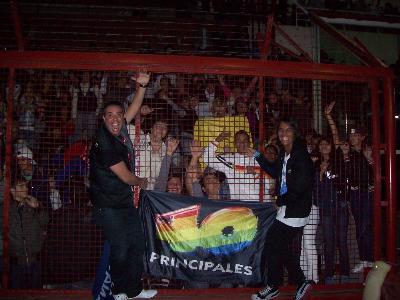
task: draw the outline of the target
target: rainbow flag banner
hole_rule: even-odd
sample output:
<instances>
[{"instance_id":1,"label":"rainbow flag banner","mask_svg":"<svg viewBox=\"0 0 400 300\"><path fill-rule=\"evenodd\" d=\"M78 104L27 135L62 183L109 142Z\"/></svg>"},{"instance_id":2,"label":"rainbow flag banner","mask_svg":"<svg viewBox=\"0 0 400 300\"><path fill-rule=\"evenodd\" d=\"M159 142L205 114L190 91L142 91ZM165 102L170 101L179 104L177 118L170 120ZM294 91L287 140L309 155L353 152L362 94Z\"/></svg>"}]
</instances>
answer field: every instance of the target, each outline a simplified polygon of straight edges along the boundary
<instances>
[{"instance_id":1,"label":"rainbow flag banner","mask_svg":"<svg viewBox=\"0 0 400 300\"><path fill-rule=\"evenodd\" d=\"M214 284L225 282L244 285L257 284L263 281L263 268L261 264L265 238L268 228L275 218L276 212L274 205L270 203L231 201L213 201L206 198L193 197L161 192L141 190L140 208L146 241L145 264L146 272L154 276L172 278L190 281L199 281Z\"/></svg>"}]
</instances>

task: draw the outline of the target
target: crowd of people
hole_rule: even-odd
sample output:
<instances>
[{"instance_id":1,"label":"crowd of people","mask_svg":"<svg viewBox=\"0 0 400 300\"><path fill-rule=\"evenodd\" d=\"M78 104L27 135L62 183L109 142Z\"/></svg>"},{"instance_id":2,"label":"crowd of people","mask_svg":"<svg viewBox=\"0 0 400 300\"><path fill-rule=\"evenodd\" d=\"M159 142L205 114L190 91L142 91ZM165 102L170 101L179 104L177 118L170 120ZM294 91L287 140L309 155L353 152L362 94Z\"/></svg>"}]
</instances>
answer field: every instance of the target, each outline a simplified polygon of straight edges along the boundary
<instances>
[{"instance_id":1,"label":"crowd of people","mask_svg":"<svg viewBox=\"0 0 400 300\"><path fill-rule=\"evenodd\" d=\"M296 257L300 258L303 275L288 279L300 284L306 279L324 283L349 282L352 272L360 272L372 264L372 203L373 199L372 152L364 127L352 126L345 137L336 118L342 108L326 98L325 119L326 135L321 135L312 130L313 118L318 112L313 111L311 86L308 81L281 79L266 79L266 99L262 110L258 94L258 77L225 76L177 74L152 74L148 82L139 81L140 74L121 72L41 72L32 70L17 77L14 93L14 124L7 124L5 99L9 91L3 92L0 117L3 125L1 159L3 166L5 161L5 128L12 125L13 163L11 170L10 247L11 263L10 287L18 288L40 288L45 284L60 284L91 278L100 252L98 231L92 221L92 205L102 208L104 198L93 203L93 170L89 171L89 152L98 146L98 127L105 122L107 131L103 138L109 140L108 132L116 134L128 150L123 171L112 170L120 161L111 148L102 154L104 163L115 173L122 171L125 184L177 194L185 194L217 201L267 201L282 206L277 201L282 194L281 181L261 167L260 156L270 163L279 161L283 152L282 141L277 130L283 117L288 116L297 119L296 132L299 143L303 143L312 161L312 191L308 221L300 226L301 230L291 231ZM350 260L348 230L351 217L355 221L359 263ZM200 128L195 125L204 120L214 122L214 127ZM245 119L245 126L237 131L232 124ZM260 136L259 120L264 120L265 136ZM122 119L126 120L126 131L120 135L121 126ZM99 211L96 218L100 225L104 213ZM336 250L339 250L339 270L336 263ZM288 188L293 179L287 174ZM272 284L279 285L281 279L277 278ZM258 299L266 299L261 291ZM257 154L250 149L262 149ZM78 246L84 240L87 247ZM276 253L277 249L270 249L268 253ZM98 190L107 183L98 184ZM133 293L138 293L141 287L137 287ZM106 238L111 234L104 229ZM299 242L293 238L299 234ZM110 107L119 110L110 112Z\"/></svg>"}]
</instances>

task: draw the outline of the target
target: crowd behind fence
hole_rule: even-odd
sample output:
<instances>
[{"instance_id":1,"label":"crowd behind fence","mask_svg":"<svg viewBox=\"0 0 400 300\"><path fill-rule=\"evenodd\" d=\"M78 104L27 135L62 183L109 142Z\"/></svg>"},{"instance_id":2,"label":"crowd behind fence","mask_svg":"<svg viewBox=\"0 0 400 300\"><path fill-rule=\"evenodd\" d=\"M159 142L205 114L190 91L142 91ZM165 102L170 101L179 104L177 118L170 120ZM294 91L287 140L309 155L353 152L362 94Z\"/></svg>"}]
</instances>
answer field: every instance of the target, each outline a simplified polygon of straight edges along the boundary
<instances>
[{"instance_id":1,"label":"crowd behind fence","mask_svg":"<svg viewBox=\"0 0 400 300\"><path fill-rule=\"evenodd\" d=\"M315 165L315 176L311 222L305 227L303 237L293 245L298 251L307 278L324 284L361 282L363 268L368 267L373 260L373 200L372 151L370 139L370 93L368 85L364 83L283 78L177 73L153 73L140 114L128 127L136 152L136 173L148 179L150 189L195 196L206 196L217 201L274 201L274 180L260 171L254 159L246 153L248 147L259 149L270 160L277 159L280 148L276 134L277 121L283 116L291 116L297 120L305 142ZM12 128L11 196L9 217L10 261L9 278L11 288L86 288L91 284L103 243L100 232L92 222L88 175L88 152L102 116L102 106L108 101L119 101L127 107L135 94L136 84L131 78L136 72L120 72L29 69L17 71L14 89L12 124L7 117L7 72L1 72L1 170L4 175L6 155L5 146L6 128ZM187 283L177 283L171 278L149 278L150 285L190 287ZM225 142L217 144L214 139L225 134ZM0 187L4 189L3 175Z\"/></svg>"}]
</instances>

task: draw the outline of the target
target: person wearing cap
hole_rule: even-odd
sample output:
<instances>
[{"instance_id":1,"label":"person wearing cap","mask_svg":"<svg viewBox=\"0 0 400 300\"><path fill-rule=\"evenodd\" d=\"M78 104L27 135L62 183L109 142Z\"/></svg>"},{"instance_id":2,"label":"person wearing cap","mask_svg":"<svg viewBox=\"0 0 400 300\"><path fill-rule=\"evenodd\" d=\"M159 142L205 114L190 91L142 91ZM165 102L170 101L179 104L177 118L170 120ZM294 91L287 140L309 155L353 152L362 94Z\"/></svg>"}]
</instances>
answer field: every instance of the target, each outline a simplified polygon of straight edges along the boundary
<instances>
[{"instance_id":1,"label":"person wearing cap","mask_svg":"<svg viewBox=\"0 0 400 300\"><path fill-rule=\"evenodd\" d=\"M24 144L17 144L15 151L15 157L16 167L11 169L15 172L14 173L11 178L18 178L23 179L26 181L29 188L29 193L34 197L47 209L51 207L51 195L52 189L49 184L49 178L47 178L46 172L41 171L34 159L32 150Z\"/></svg>"},{"instance_id":2,"label":"person wearing cap","mask_svg":"<svg viewBox=\"0 0 400 300\"><path fill-rule=\"evenodd\" d=\"M356 264L352 270L353 273L363 272L364 268L372 267L373 255L373 229L372 225L373 211L373 167L372 151L371 147L365 145L365 139L366 135L364 130L359 127L352 127L349 132L349 141L350 149L344 152L347 166L346 171L346 191L350 204L356 227L356 236L359 252L360 262ZM338 131L336 124L331 115L335 102L331 102L326 108L325 113L327 120L331 130L335 146L339 147L340 143Z\"/></svg>"},{"instance_id":3,"label":"person wearing cap","mask_svg":"<svg viewBox=\"0 0 400 300\"><path fill-rule=\"evenodd\" d=\"M49 217L47 211L42 207L42 203L35 197L29 194L28 181L22 178L13 178L14 183L10 190L11 197L9 217L10 259L10 288L35 289L42 288L42 265L40 261L40 255L46 236Z\"/></svg>"},{"instance_id":4,"label":"person wearing cap","mask_svg":"<svg viewBox=\"0 0 400 300\"><path fill-rule=\"evenodd\" d=\"M352 271L354 273L362 272L365 268L372 267L373 263L373 228L372 224L373 218L373 168L372 149L364 143L366 135L362 128L351 128L349 136L350 149L349 156L350 163L349 182L350 189L349 194L351 209L355 222L356 228L356 236L359 252L360 262L353 267Z\"/></svg>"},{"instance_id":5,"label":"person wearing cap","mask_svg":"<svg viewBox=\"0 0 400 300\"><path fill-rule=\"evenodd\" d=\"M200 145L199 142L194 140L192 143L191 148L192 158L188 165L186 175L186 187L189 192L192 196L198 197L202 197L206 196L210 200L224 201L230 199L224 194L223 185L224 175L220 172L214 169L209 167L205 168L204 172L200 175L199 166L199 160L203 153L203 149Z\"/></svg>"},{"instance_id":6,"label":"person wearing cap","mask_svg":"<svg viewBox=\"0 0 400 300\"><path fill-rule=\"evenodd\" d=\"M139 73L137 77L133 77L139 87L131 104L125 113L122 104L118 101L113 101L106 103L103 109L103 121L94 140L90 153L90 195L93 206L93 214L95 222L101 226L105 238L110 244L110 260L111 279L113 283L112 292L115 300L126 300L133 297L140 298L153 298L158 291L152 290L143 290L142 284L143 258L145 244L143 231L138 210L134 205L133 185L142 188L146 188L147 182L146 178L140 178L134 174L135 166L135 157L133 145L128 133L127 126L139 112L150 76L146 73Z\"/></svg>"}]
</instances>

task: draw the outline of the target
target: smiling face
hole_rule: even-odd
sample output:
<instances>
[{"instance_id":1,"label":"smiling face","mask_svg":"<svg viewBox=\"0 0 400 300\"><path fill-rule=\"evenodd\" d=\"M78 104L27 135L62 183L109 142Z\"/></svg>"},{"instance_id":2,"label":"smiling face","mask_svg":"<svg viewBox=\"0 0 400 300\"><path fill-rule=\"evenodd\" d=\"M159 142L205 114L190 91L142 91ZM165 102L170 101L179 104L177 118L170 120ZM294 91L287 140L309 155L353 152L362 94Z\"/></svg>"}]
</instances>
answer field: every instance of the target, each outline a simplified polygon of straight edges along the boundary
<instances>
[{"instance_id":1,"label":"smiling face","mask_svg":"<svg viewBox=\"0 0 400 300\"><path fill-rule=\"evenodd\" d=\"M180 178L178 177L172 177L168 180L167 185L167 192L171 193L180 194L182 193L182 182Z\"/></svg>"},{"instance_id":2,"label":"smiling face","mask_svg":"<svg viewBox=\"0 0 400 300\"><path fill-rule=\"evenodd\" d=\"M321 140L319 144L319 152L323 155L329 155L331 152L332 146L330 142L326 140Z\"/></svg>"},{"instance_id":3,"label":"smiling face","mask_svg":"<svg viewBox=\"0 0 400 300\"><path fill-rule=\"evenodd\" d=\"M110 133L116 136L120 134L121 129L123 125L124 112L122 108L123 107L121 107L117 105L111 105L107 107L106 106L103 117L104 122L107 129Z\"/></svg>"},{"instance_id":4,"label":"smiling face","mask_svg":"<svg viewBox=\"0 0 400 300\"><path fill-rule=\"evenodd\" d=\"M356 149L361 149L362 147L362 143L365 137L365 136L359 133L351 133L349 136L349 141L352 147L354 147Z\"/></svg>"},{"instance_id":5,"label":"smiling face","mask_svg":"<svg viewBox=\"0 0 400 300\"><path fill-rule=\"evenodd\" d=\"M242 101L237 101L236 104L236 110L237 114L241 115L245 115L248 111L248 107L247 103L246 103Z\"/></svg>"},{"instance_id":6,"label":"smiling face","mask_svg":"<svg viewBox=\"0 0 400 300\"><path fill-rule=\"evenodd\" d=\"M250 145L250 139L247 133L239 133L235 135L234 142L235 148L236 146L237 153L242 154L246 154L248 149Z\"/></svg>"},{"instance_id":7,"label":"smiling face","mask_svg":"<svg viewBox=\"0 0 400 300\"><path fill-rule=\"evenodd\" d=\"M151 135L153 140L156 141L161 141L166 137L168 130L167 124L161 121L157 121L153 126L151 130Z\"/></svg>"},{"instance_id":8,"label":"smiling face","mask_svg":"<svg viewBox=\"0 0 400 300\"><path fill-rule=\"evenodd\" d=\"M295 130L289 123L281 121L279 125L278 132L278 137L280 142L284 148L286 153L290 153L291 149L292 149L295 138Z\"/></svg>"},{"instance_id":9,"label":"smiling face","mask_svg":"<svg viewBox=\"0 0 400 300\"><path fill-rule=\"evenodd\" d=\"M218 195L219 195L220 185L220 183L218 177L214 174L208 174L203 177L204 192L213 198Z\"/></svg>"}]
</instances>

